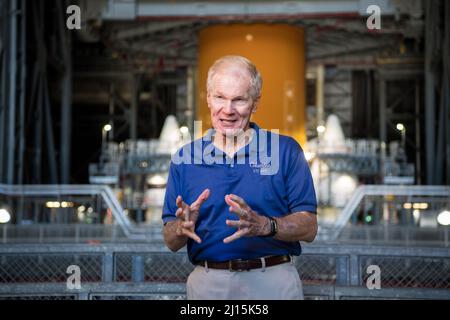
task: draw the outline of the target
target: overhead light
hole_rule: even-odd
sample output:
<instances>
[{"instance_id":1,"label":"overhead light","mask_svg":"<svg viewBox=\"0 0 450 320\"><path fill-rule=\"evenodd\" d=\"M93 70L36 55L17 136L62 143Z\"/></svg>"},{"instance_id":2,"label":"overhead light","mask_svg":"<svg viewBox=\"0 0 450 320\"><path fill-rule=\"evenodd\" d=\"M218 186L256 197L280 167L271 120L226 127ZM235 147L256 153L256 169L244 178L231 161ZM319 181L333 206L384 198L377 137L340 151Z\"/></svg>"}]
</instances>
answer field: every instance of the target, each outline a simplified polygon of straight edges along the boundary
<instances>
[{"instance_id":1,"label":"overhead light","mask_svg":"<svg viewBox=\"0 0 450 320\"><path fill-rule=\"evenodd\" d=\"M317 132L320 133L324 133L326 129L324 125L319 125L317 128Z\"/></svg>"},{"instance_id":2,"label":"overhead light","mask_svg":"<svg viewBox=\"0 0 450 320\"><path fill-rule=\"evenodd\" d=\"M184 135L188 133L189 131L188 127L184 126L181 126L183 127L179 127L181 128L179 129L182 134Z\"/></svg>"},{"instance_id":3,"label":"overhead light","mask_svg":"<svg viewBox=\"0 0 450 320\"><path fill-rule=\"evenodd\" d=\"M4 224L9 222L11 218L10 213L5 209L0 209L0 223Z\"/></svg>"},{"instance_id":4,"label":"overhead light","mask_svg":"<svg viewBox=\"0 0 450 320\"><path fill-rule=\"evenodd\" d=\"M60 208L61 206L60 202L56 201L50 201L46 202L46 207L49 208Z\"/></svg>"},{"instance_id":5,"label":"overhead light","mask_svg":"<svg viewBox=\"0 0 450 320\"><path fill-rule=\"evenodd\" d=\"M446 226L450 225L450 211L445 210L438 214L437 220L440 225Z\"/></svg>"},{"instance_id":6,"label":"overhead light","mask_svg":"<svg viewBox=\"0 0 450 320\"><path fill-rule=\"evenodd\" d=\"M148 184L153 185L163 185L167 182L161 175L157 174L152 176L148 179Z\"/></svg>"},{"instance_id":7,"label":"overhead light","mask_svg":"<svg viewBox=\"0 0 450 320\"><path fill-rule=\"evenodd\" d=\"M404 209L419 209L424 210L428 209L428 203L412 203L406 202L408 203L404 203L403 206Z\"/></svg>"},{"instance_id":8,"label":"overhead light","mask_svg":"<svg viewBox=\"0 0 450 320\"><path fill-rule=\"evenodd\" d=\"M148 162L146 161L141 161L139 164L140 168L147 168L148 166Z\"/></svg>"},{"instance_id":9,"label":"overhead light","mask_svg":"<svg viewBox=\"0 0 450 320\"><path fill-rule=\"evenodd\" d=\"M110 124L106 124L105 126L104 124L103 130L107 132L111 131L112 127Z\"/></svg>"},{"instance_id":10,"label":"overhead light","mask_svg":"<svg viewBox=\"0 0 450 320\"><path fill-rule=\"evenodd\" d=\"M414 209L420 209L424 210L428 208L428 203L414 203L413 206Z\"/></svg>"},{"instance_id":11,"label":"overhead light","mask_svg":"<svg viewBox=\"0 0 450 320\"><path fill-rule=\"evenodd\" d=\"M428 203L420 203L420 208L418 208L423 210L428 209Z\"/></svg>"},{"instance_id":12,"label":"overhead light","mask_svg":"<svg viewBox=\"0 0 450 320\"><path fill-rule=\"evenodd\" d=\"M397 123L396 128L398 129L396 130L403 131L405 130L405 126L401 123Z\"/></svg>"},{"instance_id":13,"label":"overhead light","mask_svg":"<svg viewBox=\"0 0 450 320\"><path fill-rule=\"evenodd\" d=\"M63 201L62 203L61 201L61 207L64 208L70 208L74 206L74 203L72 202Z\"/></svg>"},{"instance_id":14,"label":"overhead light","mask_svg":"<svg viewBox=\"0 0 450 320\"><path fill-rule=\"evenodd\" d=\"M252 41L253 39L253 35L251 34L247 34L245 37L247 41Z\"/></svg>"},{"instance_id":15,"label":"overhead light","mask_svg":"<svg viewBox=\"0 0 450 320\"><path fill-rule=\"evenodd\" d=\"M312 160L315 156L316 155L312 152L304 152L305 159L308 161Z\"/></svg>"},{"instance_id":16,"label":"overhead light","mask_svg":"<svg viewBox=\"0 0 450 320\"><path fill-rule=\"evenodd\" d=\"M62 202L54 201L47 201L46 203L46 207L49 208L70 208L74 206L74 203L69 201L60 201Z\"/></svg>"}]
</instances>

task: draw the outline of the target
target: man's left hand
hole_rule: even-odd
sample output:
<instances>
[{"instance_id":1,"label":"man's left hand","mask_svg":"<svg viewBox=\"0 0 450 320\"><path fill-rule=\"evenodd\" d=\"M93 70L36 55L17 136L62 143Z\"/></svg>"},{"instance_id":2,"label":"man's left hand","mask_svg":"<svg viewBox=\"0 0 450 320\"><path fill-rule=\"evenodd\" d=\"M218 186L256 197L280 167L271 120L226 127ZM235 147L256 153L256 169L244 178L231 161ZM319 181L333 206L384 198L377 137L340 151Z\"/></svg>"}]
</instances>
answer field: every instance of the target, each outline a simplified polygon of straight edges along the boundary
<instances>
[{"instance_id":1,"label":"man's left hand","mask_svg":"<svg viewBox=\"0 0 450 320\"><path fill-rule=\"evenodd\" d=\"M229 211L239 215L239 220L226 220L226 225L233 227L238 228L238 231L223 240L224 243L229 243L244 236L246 237L261 236L266 235L270 233L270 221L267 217L260 215L251 209L245 201L240 197L234 194L230 194L225 196L225 201L230 207Z\"/></svg>"}]
</instances>

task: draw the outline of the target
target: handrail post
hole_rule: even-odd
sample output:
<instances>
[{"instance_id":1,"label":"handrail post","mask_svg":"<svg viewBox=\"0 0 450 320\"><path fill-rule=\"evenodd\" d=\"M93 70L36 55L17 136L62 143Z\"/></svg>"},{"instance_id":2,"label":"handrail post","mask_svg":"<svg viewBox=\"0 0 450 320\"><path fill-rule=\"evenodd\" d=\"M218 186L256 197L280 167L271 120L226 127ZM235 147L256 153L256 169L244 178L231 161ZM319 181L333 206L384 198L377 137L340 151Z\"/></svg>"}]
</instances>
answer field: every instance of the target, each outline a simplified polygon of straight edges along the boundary
<instances>
[{"instance_id":1,"label":"handrail post","mask_svg":"<svg viewBox=\"0 0 450 320\"><path fill-rule=\"evenodd\" d=\"M80 235L80 230L79 225L77 222L75 225L75 235L76 243L79 243Z\"/></svg>"},{"instance_id":2,"label":"handrail post","mask_svg":"<svg viewBox=\"0 0 450 320\"><path fill-rule=\"evenodd\" d=\"M78 298L78 300L89 300L89 293L84 291L80 292L79 292L77 296Z\"/></svg>"},{"instance_id":3,"label":"handrail post","mask_svg":"<svg viewBox=\"0 0 450 320\"><path fill-rule=\"evenodd\" d=\"M353 286L360 286L362 282L360 268L360 258L357 254L354 254L350 255L350 266L349 270L350 274L350 285Z\"/></svg>"},{"instance_id":4,"label":"handrail post","mask_svg":"<svg viewBox=\"0 0 450 320\"><path fill-rule=\"evenodd\" d=\"M106 252L103 257L103 263L102 282L113 282L114 280L114 256L113 252Z\"/></svg>"},{"instance_id":5,"label":"handrail post","mask_svg":"<svg viewBox=\"0 0 450 320\"><path fill-rule=\"evenodd\" d=\"M348 256L340 256L336 257L336 285L341 286L348 286L349 284L349 265Z\"/></svg>"},{"instance_id":6,"label":"handrail post","mask_svg":"<svg viewBox=\"0 0 450 320\"><path fill-rule=\"evenodd\" d=\"M3 243L6 244L7 242L7 224L4 224L3 227Z\"/></svg>"},{"instance_id":7,"label":"handrail post","mask_svg":"<svg viewBox=\"0 0 450 320\"><path fill-rule=\"evenodd\" d=\"M135 282L143 282L144 280L144 263L143 256L141 255L133 255L132 258L132 281Z\"/></svg>"},{"instance_id":8,"label":"handrail post","mask_svg":"<svg viewBox=\"0 0 450 320\"><path fill-rule=\"evenodd\" d=\"M449 236L450 228L448 227L444 229L446 230L444 232L445 238L445 247L448 247L449 245Z\"/></svg>"}]
</instances>

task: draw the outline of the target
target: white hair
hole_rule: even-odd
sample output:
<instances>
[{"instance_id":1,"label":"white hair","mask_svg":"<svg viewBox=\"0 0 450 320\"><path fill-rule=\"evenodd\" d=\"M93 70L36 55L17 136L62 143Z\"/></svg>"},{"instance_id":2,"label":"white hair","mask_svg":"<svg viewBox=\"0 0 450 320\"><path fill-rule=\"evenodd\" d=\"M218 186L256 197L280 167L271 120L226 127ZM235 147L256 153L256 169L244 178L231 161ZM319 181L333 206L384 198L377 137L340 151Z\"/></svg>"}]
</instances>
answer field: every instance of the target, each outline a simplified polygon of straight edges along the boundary
<instances>
[{"instance_id":1,"label":"white hair","mask_svg":"<svg viewBox=\"0 0 450 320\"><path fill-rule=\"evenodd\" d=\"M212 88L212 81L218 69L223 65L227 63L239 64L245 67L250 76L250 94L253 100L257 100L260 98L262 85L262 79L260 74L255 65L251 61L246 58L242 56L234 55L228 55L222 57L215 61L208 71L207 82L207 92L210 92Z\"/></svg>"}]
</instances>

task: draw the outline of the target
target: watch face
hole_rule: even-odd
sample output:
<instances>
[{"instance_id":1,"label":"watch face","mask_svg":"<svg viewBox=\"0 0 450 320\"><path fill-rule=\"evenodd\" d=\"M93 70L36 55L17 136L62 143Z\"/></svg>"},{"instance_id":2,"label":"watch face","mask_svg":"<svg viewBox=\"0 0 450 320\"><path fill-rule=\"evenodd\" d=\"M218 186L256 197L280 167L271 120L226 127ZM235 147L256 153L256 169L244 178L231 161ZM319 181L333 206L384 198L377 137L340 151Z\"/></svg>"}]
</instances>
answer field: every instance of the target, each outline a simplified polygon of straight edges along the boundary
<instances>
[{"instance_id":1,"label":"watch face","mask_svg":"<svg viewBox=\"0 0 450 320\"><path fill-rule=\"evenodd\" d=\"M278 231L278 224L276 220L274 219L273 218L274 229L274 233L275 235Z\"/></svg>"},{"instance_id":2,"label":"watch face","mask_svg":"<svg viewBox=\"0 0 450 320\"><path fill-rule=\"evenodd\" d=\"M270 219L271 225L271 234L269 235L273 236L277 233L278 229L278 227L277 223L275 219L271 217Z\"/></svg>"}]
</instances>

